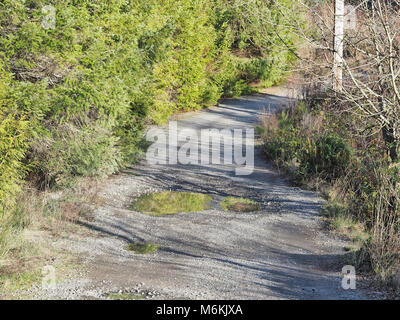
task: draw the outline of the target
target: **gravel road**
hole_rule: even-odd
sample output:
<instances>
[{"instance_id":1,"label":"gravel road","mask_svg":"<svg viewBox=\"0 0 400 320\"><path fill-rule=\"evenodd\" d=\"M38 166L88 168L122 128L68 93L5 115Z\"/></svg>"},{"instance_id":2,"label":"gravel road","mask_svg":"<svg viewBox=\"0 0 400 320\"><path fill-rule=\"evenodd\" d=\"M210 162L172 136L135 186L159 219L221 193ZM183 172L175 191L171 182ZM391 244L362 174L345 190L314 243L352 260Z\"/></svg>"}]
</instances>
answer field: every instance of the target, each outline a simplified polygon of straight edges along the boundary
<instances>
[{"instance_id":1,"label":"gravel road","mask_svg":"<svg viewBox=\"0 0 400 320\"><path fill-rule=\"evenodd\" d=\"M47 292L46 297L68 299L102 299L109 292L144 292L147 299L366 299L370 297L358 282L357 290L344 290L341 286L343 259L345 242L333 236L323 229L320 210L323 201L318 194L291 186L266 163L257 147L254 172L248 176L236 176L233 165L149 165L144 161L109 179L100 194L105 203L96 210L94 220L85 225L96 232L97 236L83 238L76 236L58 241L59 245L83 254L86 261L87 271L81 278L71 279L60 284L55 292ZM184 114L178 117L178 128L202 129L207 128L223 129L252 127L265 110L272 112L287 102L285 97L267 94L225 100L217 106L200 112ZM214 197L212 209L196 213L185 213L160 217L149 216L129 210L129 204L138 196L144 193L164 190L189 191L206 193ZM262 204L262 210L251 213L223 212L217 203L225 196L238 196L252 199ZM133 241L144 241L159 244L162 248L154 254L136 255L124 249L125 245Z\"/></svg>"}]
</instances>

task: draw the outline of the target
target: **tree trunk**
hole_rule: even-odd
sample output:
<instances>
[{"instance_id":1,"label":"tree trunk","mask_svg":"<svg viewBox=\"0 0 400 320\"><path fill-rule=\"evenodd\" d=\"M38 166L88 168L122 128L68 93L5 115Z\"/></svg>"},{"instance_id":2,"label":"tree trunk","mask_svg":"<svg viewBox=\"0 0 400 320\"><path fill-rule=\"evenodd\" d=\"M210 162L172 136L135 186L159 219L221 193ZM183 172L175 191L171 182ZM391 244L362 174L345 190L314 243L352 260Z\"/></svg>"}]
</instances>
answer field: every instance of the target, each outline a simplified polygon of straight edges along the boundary
<instances>
[{"instance_id":1,"label":"tree trunk","mask_svg":"<svg viewBox=\"0 0 400 320\"><path fill-rule=\"evenodd\" d=\"M334 75L333 84L334 90L337 92L341 92L343 88L343 58L344 26L344 17L345 9L344 0L335 0L335 14L334 37L334 56L333 77Z\"/></svg>"},{"instance_id":2,"label":"tree trunk","mask_svg":"<svg viewBox=\"0 0 400 320\"><path fill-rule=\"evenodd\" d=\"M387 127L389 126L386 126L382 128L382 130L383 138L385 142L387 148L389 152L390 157L393 163L399 160L399 153L400 141L396 138L393 126Z\"/></svg>"}]
</instances>

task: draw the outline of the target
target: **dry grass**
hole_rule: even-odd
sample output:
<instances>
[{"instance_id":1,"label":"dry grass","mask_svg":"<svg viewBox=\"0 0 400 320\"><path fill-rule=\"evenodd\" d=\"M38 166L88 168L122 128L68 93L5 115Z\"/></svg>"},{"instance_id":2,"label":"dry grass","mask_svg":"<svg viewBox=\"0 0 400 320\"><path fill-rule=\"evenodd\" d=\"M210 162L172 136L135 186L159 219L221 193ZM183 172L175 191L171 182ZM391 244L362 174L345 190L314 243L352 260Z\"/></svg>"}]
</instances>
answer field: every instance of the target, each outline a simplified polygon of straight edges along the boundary
<instances>
[{"instance_id":1,"label":"dry grass","mask_svg":"<svg viewBox=\"0 0 400 320\"><path fill-rule=\"evenodd\" d=\"M357 168L350 169L347 175L336 181L329 194L330 202L324 209L328 209L330 223L333 229L337 232L347 237L352 241L352 245L349 249L354 253L352 262L361 270L374 273L382 288L393 290L399 293L400 287L400 245L399 222L399 206L400 202L398 190L399 186L393 183L394 173L381 167L371 158L370 168L361 170ZM360 181L367 181L371 189L373 185L373 191L360 188Z\"/></svg>"},{"instance_id":2,"label":"dry grass","mask_svg":"<svg viewBox=\"0 0 400 320\"><path fill-rule=\"evenodd\" d=\"M0 237L0 296L6 297L18 289L23 289L40 280L41 267L48 264L59 264L59 269L74 257L66 250L59 250L54 248L52 241L69 234L87 233L86 229L78 225L77 222L90 220L92 211L98 201L97 197L98 181L82 179L75 188L54 193L46 192L41 192L33 188L26 188L20 197L16 208L1 220Z\"/></svg>"},{"instance_id":3,"label":"dry grass","mask_svg":"<svg viewBox=\"0 0 400 320\"><path fill-rule=\"evenodd\" d=\"M6 258L0 261L0 299L31 299L33 294L28 291L32 286L40 286L43 277L42 268L47 265L54 267L56 271L56 276L59 281L66 275L79 270L82 266L80 257L62 248L54 248L53 241L57 239L53 237L48 232L42 231L33 232L25 229L18 246L9 252Z\"/></svg>"}]
</instances>

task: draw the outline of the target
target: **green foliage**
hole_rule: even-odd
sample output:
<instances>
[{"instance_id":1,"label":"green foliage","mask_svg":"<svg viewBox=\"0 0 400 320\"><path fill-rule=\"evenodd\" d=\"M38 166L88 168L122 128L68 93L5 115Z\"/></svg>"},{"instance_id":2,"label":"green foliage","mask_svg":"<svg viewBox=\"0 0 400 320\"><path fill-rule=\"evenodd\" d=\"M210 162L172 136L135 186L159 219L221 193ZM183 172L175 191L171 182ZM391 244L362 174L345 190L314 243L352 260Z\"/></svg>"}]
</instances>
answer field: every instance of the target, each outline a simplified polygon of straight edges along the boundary
<instances>
[{"instance_id":1,"label":"green foliage","mask_svg":"<svg viewBox=\"0 0 400 320\"><path fill-rule=\"evenodd\" d=\"M5 65L0 58L0 222L5 219L4 215L6 210L14 201L14 197L18 192L20 188L20 181L24 174L25 168L22 162L27 148L26 140L28 123L19 117L20 116L6 107L9 102L7 98L9 91L9 84L11 80L11 75L5 71Z\"/></svg>"},{"instance_id":2,"label":"green foliage","mask_svg":"<svg viewBox=\"0 0 400 320\"><path fill-rule=\"evenodd\" d=\"M19 119L16 115L11 113L7 114L2 113L0 109L0 223L5 217L6 211L14 202L14 196L19 192L21 179L23 178L26 168L22 161L25 155L27 147L26 135L28 122Z\"/></svg>"},{"instance_id":3,"label":"green foliage","mask_svg":"<svg viewBox=\"0 0 400 320\"><path fill-rule=\"evenodd\" d=\"M94 176L105 177L116 171L119 167L122 160L122 155L117 146L118 138L112 135L112 132L102 123L98 123L83 127L78 128L69 124L58 126L52 133L52 137L37 137L31 144L31 161L34 164L39 176L43 177L44 183L48 186L65 182L69 177L86 176Z\"/></svg>"},{"instance_id":4,"label":"green foliage","mask_svg":"<svg viewBox=\"0 0 400 320\"><path fill-rule=\"evenodd\" d=\"M41 268L37 268L33 270L30 270L19 273L1 274L0 277L0 292L18 292L18 290L25 289L29 288L36 284L39 284L42 277Z\"/></svg>"},{"instance_id":5,"label":"green foliage","mask_svg":"<svg viewBox=\"0 0 400 320\"><path fill-rule=\"evenodd\" d=\"M275 161L285 166L289 166L294 162L299 163L295 173L300 182L307 176L323 175L326 180L336 179L343 174L345 169L350 163L352 156L352 151L348 143L345 139L335 134L328 132L322 135L304 130L302 123L303 119L313 115L301 101L294 109L283 111L279 114L274 127L267 128L264 137L265 141L264 146L264 151L268 158Z\"/></svg>"},{"instance_id":6,"label":"green foliage","mask_svg":"<svg viewBox=\"0 0 400 320\"><path fill-rule=\"evenodd\" d=\"M264 151L268 159L276 160L280 163L287 163L294 159L298 157L298 153L304 141L302 137L298 135L298 132L293 128L286 129L278 129L274 131L268 131L264 146Z\"/></svg>"},{"instance_id":7,"label":"green foliage","mask_svg":"<svg viewBox=\"0 0 400 320\"><path fill-rule=\"evenodd\" d=\"M299 40L290 31L290 27L288 21L297 21L301 26L304 22L304 12L297 6L295 2L288 0L266 1L259 0L253 1L232 0L234 1L215 0L217 11L217 24L226 28L230 32L228 37L232 44L231 45L240 58L237 63L238 67L237 75L247 83L261 81L262 86L269 86L280 83L285 77L290 70L296 60L295 50Z\"/></svg>"},{"instance_id":8,"label":"green foliage","mask_svg":"<svg viewBox=\"0 0 400 320\"><path fill-rule=\"evenodd\" d=\"M277 161L280 164L286 164L298 158L298 153L305 141L305 139L302 134L301 136L294 126L294 122L288 111L282 111L280 114L271 116L269 120L271 125L265 128L265 131L263 135L264 139L264 153L269 160Z\"/></svg>"},{"instance_id":9,"label":"green foliage","mask_svg":"<svg viewBox=\"0 0 400 320\"><path fill-rule=\"evenodd\" d=\"M260 82L270 85L279 82L293 61L294 55L286 48L295 49L295 41L285 28L258 19L260 13L278 22L283 13L271 2L256 1L247 10L236 1L218 0L112 0L108 1L92 0L5 0L0 4L0 211L11 206L25 176L45 187L61 184L75 176L104 176L116 172L120 167L137 159L142 148L143 130L148 123L163 123L173 113L180 110L196 110L213 104L222 96L235 96L255 91L249 84ZM45 17L42 7L50 4L56 9L55 28L44 28L41 23ZM287 0L278 0L280 5L287 6ZM283 38L288 46L281 47Z\"/></svg>"},{"instance_id":10,"label":"green foliage","mask_svg":"<svg viewBox=\"0 0 400 320\"><path fill-rule=\"evenodd\" d=\"M343 174L344 170L350 163L352 151L344 139L335 135L327 134L317 138L314 144L310 143L310 147L302 149L302 151L300 158L301 164L299 170L304 173L313 174L324 173L327 179L336 178Z\"/></svg>"}]
</instances>

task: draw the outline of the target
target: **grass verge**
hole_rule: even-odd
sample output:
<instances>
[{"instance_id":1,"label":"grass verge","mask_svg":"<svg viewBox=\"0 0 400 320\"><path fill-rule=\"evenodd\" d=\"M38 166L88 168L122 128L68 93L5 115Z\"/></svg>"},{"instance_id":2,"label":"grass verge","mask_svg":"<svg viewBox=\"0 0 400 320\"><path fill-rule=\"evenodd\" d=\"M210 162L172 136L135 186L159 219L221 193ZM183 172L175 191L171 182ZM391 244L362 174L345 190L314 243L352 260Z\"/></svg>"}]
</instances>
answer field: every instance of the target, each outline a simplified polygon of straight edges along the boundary
<instances>
[{"instance_id":1,"label":"grass verge","mask_svg":"<svg viewBox=\"0 0 400 320\"><path fill-rule=\"evenodd\" d=\"M98 203L95 181L82 179L75 187L57 192L41 192L33 188L27 188L20 197L17 206L10 212L6 218L0 221L0 298L4 299L25 298L24 292L34 285L40 285L42 278L42 266L51 265L57 268L57 276L63 277L65 273L76 267L74 262L78 257L67 250L61 250L53 245L53 242L63 236L71 234L78 234L87 236L91 231L79 225L79 222L91 220L93 209ZM28 293L26 298L30 298Z\"/></svg>"},{"instance_id":2,"label":"grass verge","mask_svg":"<svg viewBox=\"0 0 400 320\"><path fill-rule=\"evenodd\" d=\"M330 228L331 229L338 234L344 236L350 240L351 244L344 249L347 251L356 251L361 249L370 238L370 234L366 230L365 226L361 222L356 219L349 213L344 205L336 201L330 200L323 206L322 211L327 222Z\"/></svg>"}]
</instances>

